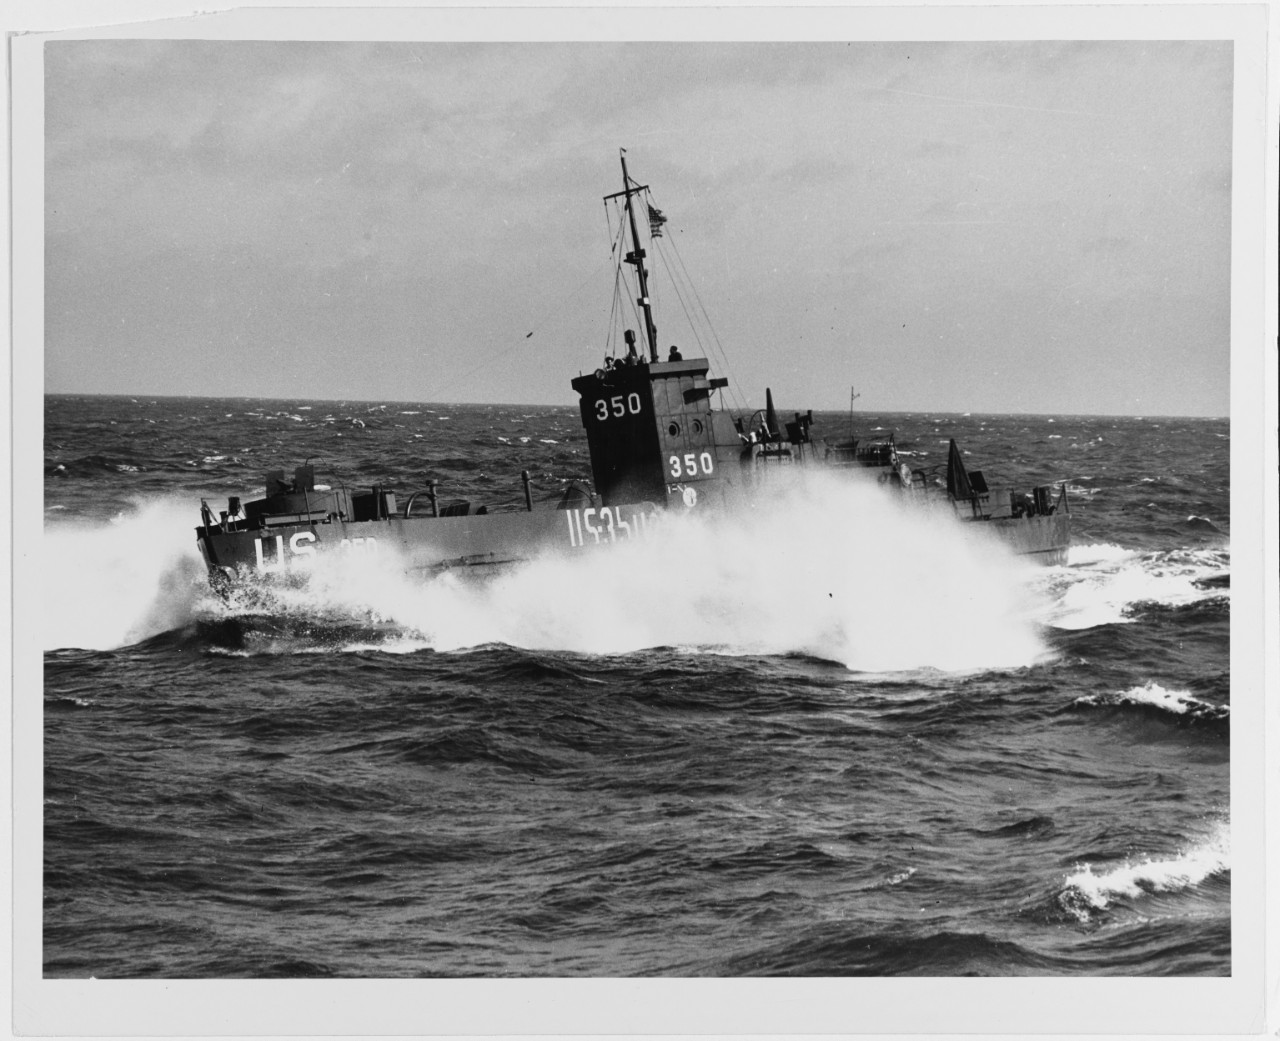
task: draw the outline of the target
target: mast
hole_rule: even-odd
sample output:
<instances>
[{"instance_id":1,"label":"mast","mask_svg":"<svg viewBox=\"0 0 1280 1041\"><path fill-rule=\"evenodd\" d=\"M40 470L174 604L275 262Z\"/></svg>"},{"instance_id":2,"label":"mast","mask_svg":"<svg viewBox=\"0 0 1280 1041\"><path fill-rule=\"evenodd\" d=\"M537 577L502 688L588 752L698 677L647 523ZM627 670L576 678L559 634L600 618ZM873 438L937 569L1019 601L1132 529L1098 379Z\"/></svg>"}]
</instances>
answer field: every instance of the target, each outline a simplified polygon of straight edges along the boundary
<instances>
[{"instance_id":1,"label":"mast","mask_svg":"<svg viewBox=\"0 0 1280 1041\"><path fill-rule=\"evenodd\" d=\"M636 266L640 295L637 302L642 308L645 321L646 333L652 363L659 360L655 325L653 320L647 284L647 275L643 260L646 254L640 244L632 200L632 196L642 191L644 187L638 186L633 189L628 175L624 149L619 149L624 183L625 206L629 222L633 246L633 251L624 256L625 261Z\"/></svg>"}]
</instances>

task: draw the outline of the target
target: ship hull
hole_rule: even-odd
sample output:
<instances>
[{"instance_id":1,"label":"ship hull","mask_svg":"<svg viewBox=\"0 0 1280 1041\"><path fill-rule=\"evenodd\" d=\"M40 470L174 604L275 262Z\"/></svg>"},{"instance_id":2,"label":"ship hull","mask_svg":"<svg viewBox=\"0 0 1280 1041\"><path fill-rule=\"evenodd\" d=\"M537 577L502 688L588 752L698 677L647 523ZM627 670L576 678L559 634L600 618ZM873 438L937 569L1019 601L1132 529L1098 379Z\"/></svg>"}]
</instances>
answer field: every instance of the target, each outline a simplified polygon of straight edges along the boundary
<instances>
[{"instance_id":1,"label":"ship hull","mask_svg":"<svg viewBox=\"0 0 1280 1041\"><path fill-rule=\"evenodd\" d=\"M987 529L1017 555L1026 557L1038 564L1046 566L1066 565L1070 541L1070 514L1063 512L1048 515L1016 518L1010 517L998 517L971 522Z\"/></svg>"},{"instance_id":2,"label":"ship hull","mask_svg":"<svg viewBox=\"0 0 1280 1041\"><path fill-rule=\"evenodd\" d=\"M457 568L483 568L515 563L547 552L572 554L593 546L647 537L659 515L653 504L636 504L451 517L393 518L359 523L335 519L309 524L286 524L247 530L224 530L218 525L197 528L198 545L211 574L225 577L266 576L305 573L321 558L344 557L373 561L385 559L406 572L431 572Z\"/></svg>"},{"instance_id":3,"label":"ship hull","mask_svg":"<svg viewBox=\"0 0 1280 1041\"><path fill-rule=\"evenodd\" d=\"M371 563L381 561L403 572L428 574L453 569L492 569L549 554L574 555L594 547L652 537L664 513L651 503L631 504L454 517L389 518L375 521L353 522L336 519L310 524L284 524L249 530L224 530L216 525L196 529L200 551L215 581L305 575L320 559L353 558ZM1065 564L1070 538L1068 513L1030 517L996 517L966 521L1005 544L1014 553L1046 566Z\"/></svg>"}]
</instances>

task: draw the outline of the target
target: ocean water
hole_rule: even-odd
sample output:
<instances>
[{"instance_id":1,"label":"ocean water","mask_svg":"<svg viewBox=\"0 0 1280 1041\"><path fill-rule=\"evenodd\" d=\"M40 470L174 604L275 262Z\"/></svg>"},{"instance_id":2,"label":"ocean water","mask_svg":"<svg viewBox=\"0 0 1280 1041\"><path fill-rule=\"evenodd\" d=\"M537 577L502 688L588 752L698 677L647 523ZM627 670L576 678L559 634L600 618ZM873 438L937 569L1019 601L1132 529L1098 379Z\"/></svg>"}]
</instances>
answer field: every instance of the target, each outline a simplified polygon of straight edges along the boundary
<instances>
[{"instance_id":1,"label":"ocean water","mask_svg":"<svg viewBox=\"0 0 1280 1041\"><path fill-rule=\"evenodd\" d=\"M546 497L590 472L576 408L50 396L45 419L43 974L48 977L155 977L1230 975L1229 425L1222 419L857 414L860 433L892 431L915 465L943 464L953 434L992 484L1067 481L1074 517L1069 564L1031 569L940 518L910 512L875 489L815 481L748 515L671 523L657 539L577 560L543 560L479 582L448 574L424 583L372 567L326 576L270 601L222 601L208 590L193 537L201 498L257 497L264 471L312 460L322 482L391 483L404 494L438 478L444 495L519 502L521 468ZM819 415L814 436L845 434L849 415Z\"/></svg>"}]
</instances>

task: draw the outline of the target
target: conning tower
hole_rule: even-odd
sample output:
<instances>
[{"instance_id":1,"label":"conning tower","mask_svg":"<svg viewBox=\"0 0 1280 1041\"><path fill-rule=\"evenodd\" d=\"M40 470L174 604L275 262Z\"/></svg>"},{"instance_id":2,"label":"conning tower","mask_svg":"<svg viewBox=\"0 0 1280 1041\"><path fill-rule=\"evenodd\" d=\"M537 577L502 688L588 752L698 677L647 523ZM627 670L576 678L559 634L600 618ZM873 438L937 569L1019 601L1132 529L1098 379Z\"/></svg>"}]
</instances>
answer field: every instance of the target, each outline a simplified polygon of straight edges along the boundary
<instances>
[{"instance_id":1,"label":"conning tower","mask_svg":"<svg viewBox=\"0 0 1280 1041\"><path fill-rule=\"evenodd\" d=\"M711 408L711 392L727 384L726 378L708 379L709 363L703 358L651 363L630 356L620 362L574 379L571 384L580 396L580 410L589 445L595 489L606 505L643 501L664 505L695 506L700 498L720 492L720 482L732 482L740 468L743 444L729 415Z\"/></svg>"},{"instance_id":2,"label":"conning tower","mask_svg":"<svg viewBox=\"0 0 1280 1041\"><path fill-rule=\"evenodd\" d=\"M711 393L729 383L726 378L709 378L709 362L704 358L682 359L675 350L667 361L660 361L657 334L648 292L648 276L644 262L646 255L638 236L633 197L647 189L629 179L624 149L620 155L625 189L605 199L623 198L633 246L623 259L635 268L639 294L636 301L643 319L647 359L638 350L634 332L626 330L627 355L619 360L607 359L604 367L571 381L579 396L582 421L587 434L595 488L605 505L643 501L664 505L693 506L702 498L715 493L739 471L743 443L730 417L711 408Z\"/></svg>"}]
</instances>

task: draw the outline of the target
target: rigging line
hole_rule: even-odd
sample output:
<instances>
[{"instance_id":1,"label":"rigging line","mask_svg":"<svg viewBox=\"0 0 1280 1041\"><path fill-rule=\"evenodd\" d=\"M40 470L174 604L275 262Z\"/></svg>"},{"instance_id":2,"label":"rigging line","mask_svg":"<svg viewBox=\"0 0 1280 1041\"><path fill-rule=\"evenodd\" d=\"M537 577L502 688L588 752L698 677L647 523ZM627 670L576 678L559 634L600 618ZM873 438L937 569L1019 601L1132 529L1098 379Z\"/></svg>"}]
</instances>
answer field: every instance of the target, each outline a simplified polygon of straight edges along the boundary
<instances>
[{"instance_id":1,"label":"rigging line","mask_svg":"<svg viewBox=\"0 0 1280 1041\"><path fill-rule=\"evenodd\" d=\"M666 251L655 246L655 251L660 258L670 278L676 295L690 328L692 334L700 350L705 354L706 348L698 331L694 318L690 313L684 296L681 292L676 275L672 270L666 255Z\"/></svg>"},{"instance_id":2,"label":"rigging line","mask_svg":"<svg viewBox=\"0 0 1280 1041\"><path fill-rule=\"evenodd\" d=\"M544 326L548 317L555 311L562 308L564 304L575 297L598 276L601 265L597 265L590 273L582 284L555 304L523 339L474 367L441 384L434 393L454 387L503 360L516 351L536 332Z\"/></svg>"},{"instance_id":3,"label":"rigging line","mask_svg":"<svg viewBox=\"0 0 1280 1041\"><path fill-rule=\"evenodd\" d=\"M694 315L690 313L690 308L685 295L686 290L696 297L696 289L686 267L681 278L680 272L673 267L667 257L665 249L659 246L658 238L651 235L650 244L661 259L694 338L705 357L708 352L698 328L698 323ZM645 189L645 205L661 212L654 202L652 190ZM703 317L709 333L714 337L715 332L703 307ZM673 239L666 236L660 236L668 241L678 260L679 254ZM722 363L728 376L729 365L721 349ZM736 391L731 388L731 397L736 398ZM680 267L684 267L682 259Z\"/></svg>"},{"instance_id":4,"label":"rigging line","mask_svg":"<svg viewBox=\"0 0 1280 1041\"><path fill-rule=\"evenodd\" d=\"M679 264L683 278L693 296L697 301L704 321L710 334L716 341L718 346L718 337L715 333L714 327L699 296L695 285L673 240L671 241L671 250ZM728 358L722 354L721 362L728 368Z\"/></svg>"},{"instance_id":5,"label":"rigging line","mask_svg":"<svg viewBox=\"0 0 1280 1041\"><path fill-rule=\"evenodd\" d=\"M667 250L659 246L657 240L651 240L653 246L661 260L683 310L691 332L704 356L709 353L699 329L695 316L691 315L685 295L685 290L696 296L696 286L684 267L683 275L673 268L667 256ZM736 386L730 382L729 393L732 408L738 411L746 411L746 406L737 393ZM715 337L715 331L703 307L704 322L711 337ZM727 357L721 347L720 353L726 377L730 373ZM671 249L679 259L678 251L672 241Z\"/></svg>"},{"instance_id":6,"label":"rigging line","mask_svg":"<svg viewBox=\"0 0 1280 1041\"><path fill-rule=\"evenodd\" d=\"M621 296L618 277L620 272L615 276L614 289L612 295L610 314L606 334L605 352L607 356L615 356L617 351L615 333L620 300Z\"/></svg>"},{"instance_id":7,"label":"rigging line","mask_svg":"<svg viewBox=\"0 0 1280 1041\"><path fill-rule=\"evenodd\" d=\"M641 341L646 344L645 350L647 351L647 335L645 331L647 327L636 299L632 294L628 286L627 291L627 305L629 306L631 315L637 328L641 330L639 336ZM624 277L623 282L626 285Z\"/></svg>"},{"instance_id":8,"label":"rigging line","mask_svg":"<svg viewBox=\"0 0 1280 1041\"><path fill-rule=\"evenodd\" d=\"M579 286L571 292L557 301L545 312L543 316L523 338L528 339L544 327L549 318L554 314L562 310L569 301L576 297L597 277L603 265L598 263Z\"/></svg>"},{"instance_id":9,"label":"rigging line","mask_svg":"<svg viewBox=\"0 0 1280 1041\"><path fill-rule=\"evenodd\" d=\"M700 347L705 353L706 348L703 343L703 338L698 329L699 324L695 315L690 314L689 305L686 299L686 294L692 294L693 287L686 271L683 279L680 272L672 266L665 248L660 246L655 242L655 248L662 260L665 269L684 311L691 330Z\"/></svg>"},{"instance_id":10,"label":"rigging line","mask_svg":"<svg viewBox=\"0 0 1280 1041\"><path fill-rule=\"evenodd\" d=\"M719 362L724 368L724 375L732 375L732 370L728 360L728 356L721 342L712 321L694 283L685 264L684 257L681 257L675 242L671 242L671 249L684 272L684 279L698 305L712 343L719 356ZM749 411L744 402L739 396L735 382L731 382L728 386L728 391L732 402L737 411Z\"/></svg>"},{"instance_id":11,"label":"rigging line","mask_svg":"<svg viewBox=\"0 0 1280 1041\"><path fill-rule=\"evenodd\" d=\"M724 367L725 375L730 376L732 371L725 351L721 343L700 296L674 241L671 240L671 249L677 260L691 289L711 336L720 355L720 362ZM738 397L736 390L736 381L729 383L730 395L739 411L745 411L746 407Z\"/></svg>"},{"instance_id":12,"label":"rigging line","mask_svg":"<svg viewBox=\"0 0 1280 1041\"><path fill-rule=\"evenodd\" d=\"M621 257L619 246L623 230L621 222L619 222L617 235L613 233L609 210L609 200L605 200L604 204L606 220L606 227L610 240L610 258L614 268L614 280L609 319L606 327L605 352L606 357L616 354L616 344L615 329L620 300L619 283L621 276Z\"/></svg>"},{"instance_id":13,"label":"rigging line","mask_svg":"<svg viewBox=\"0 0 1280 1041\"><path fill-rule=\"evenodd\" d=\"M610 256L614 268L613 291L611 295L611 303L609 319L606 329L605 352L607 357L615 355L617 349L616 345L615 328L619 306L619 280L621 276L621 262L619 250L619 244L621 236L621 224L616 236L610 228L611 247ZM606 217L608 217L608 203L606 202Z\"/></svg>"},{"instance_id":14,"label":"rigging line","mask_svg":"<svg viewBox=\"0 0 1280 1041\"><path fill-rule=\"evenodd\" d=\"M622 270L624 262L623 253L625 246L625 221L620 218L619 227L619 237L620 243L618 251L616 285L625 287L631 314L637 327L644 331L647 327L640 312L637 300L631 293L630 286Z\"/></svg>"},{"instance_id":15,"label":"rigging line","mask_svg":"<svg viewBox=\"0 0 1280 1041\"><path fill-rule=\"evenodd\" d=\"M619 253L619 266L620 276L627 293L627 304L632 319L638 331L637 340L637 350L641 358L647 358L649 353L648 326L641 309L639 299L641 295L638 270L638 265L634 266L631 278L622 273L623 258L627 248L626 239L628 226L632 223L628 220L626 203L621 200L615 200L615 204L618 208L620 240ZM643 247L639 241L632 241L632 248L638 252L643 251ZM649 286L651 310L653 301L653 286ZM635 185L634 179L628 176L627 181L628 186Z\"/></svg>"},{"instance_id":16,"label":"rigging line","mask_svg":"<svg viewBox=\"0 0 1280 1041\"><path fill-rule=\"evenodd\" d=\"M502 360L523 346L523 341L519 341L498 354L491 357L477 366L446 381L433 389L433 394L453 387ZM431 399L438 402L442 399Z\"/></svg>"},{"instance_id":17,"label":"rigging line","mask_svg":"<svg viewBox=\"0 0 1280 1041\"><path fill-rule=\"evenodd\" d=\"M675 255L683 272L683 281L679 273L668 265L667 269L673 285L679 287L683 283L696 298L696 287L680 255L673 236L664 235L662 236L670 245L671 250ZM702 313L709 331L714 335L714 330L704 307ZM646 203L652 202L652 193L650 189L646 194ZM655 204L654 209L660 209ZM663 264L667 263L665 256ZM727 367L727 358L725 362Z\"/></svg>"},{"instance_id":18,"label":"rigging line","mask_svg":"<svg viewBox=\"0 0 1280 1041\"><path fill-rule=\"evenodd\" d=\"M604 214L606 222L606 237L610 244L610 256L612 257L616 248L616 237L613 232L608 200L604 200L603 205Z\"/></svg>"},{"instance_id":19,"label":"rigging line","mask_svg":"<svg viewBox=\"0 0 1280 1041\"><path fill-rule=\"evenodd\" d=\"M623 300L624 291L629 294L624 274L622 254L625 226L619 213L618 230L614 252L616 258L614 283L607 344L611 357L618 354L617 329L622 321L621 313L624 309Z\"/></svg>"}]
</instances>

